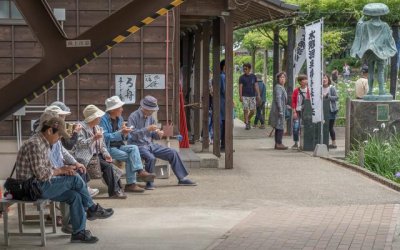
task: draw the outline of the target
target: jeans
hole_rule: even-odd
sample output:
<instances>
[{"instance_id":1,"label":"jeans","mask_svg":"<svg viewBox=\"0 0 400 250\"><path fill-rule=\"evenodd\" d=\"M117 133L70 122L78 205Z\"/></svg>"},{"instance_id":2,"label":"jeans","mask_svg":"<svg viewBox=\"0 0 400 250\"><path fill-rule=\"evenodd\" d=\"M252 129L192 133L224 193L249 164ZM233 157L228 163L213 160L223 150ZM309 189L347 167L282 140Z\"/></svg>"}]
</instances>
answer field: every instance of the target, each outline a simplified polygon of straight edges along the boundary
<instances>
[{"instance_id":1,"label":"jeans","mask_svg":"<svg viewBox=\"0 0 400 250\"><path fill-rule=\"evenodd\" d=\"M279 129L275 128L275 144L282 144L282 140L284 131L283 129Z\"/></svg>"},{"instance_id":2,"label":"jeans","mask_svg":"<svg viewBox=\"0 0 400 250\"><path fill-rule=\"evenodd\" d=\"M136 145L124 145L118 148L114 147L110 147L110 152L109 152L112 158L120 161L124 161L126 164L126 178L127 184L131 184L136 183L136 172L144 169L143 168L143 167L141 159L138 148Z\"/></svg>"},{"instance_id":3,"label":"jeans","mask_svg":"<svg viewBox=\"0 0 400 250\"><path fill-rule=\"evenodd\" d=\"M75 234L85 229L86 225L86 208L92 207L94 204L88 192L86 184L78 174L73 176L57 176L53 177L49 180L41 183L42 194L42 198L49 199L54 201L65 202L70 206L70 212L71 216L70 220L72 225L73 233Z\"/></svg>"},{"instance_id":4,"label":"jeans","mask_svg":"<svg viewBox=\"0 0 400 250\"><path fill-rule=\"evenodd\" d=\"M145 159L145 167L146 171L150 173L154 173L154 169L156 161L156 157L161 159L169 162L174 173L179 181L188 175L188 173L177 151L173 149L156 144L150 144L152 145L139 146L140 155Z\"/></svg>"},{"instance_id":5,"label":"jeans","mask_svg":"<svg viewBox=\"0 0 400 250\"><path fill-rule=\"evenodd\" d=\"M295 143L296 141L296 144L299 140L299 135L300 125L300 121L299 119L295 119L294 121L293 119L293 139Z\"/></svg>"}]
</instances>

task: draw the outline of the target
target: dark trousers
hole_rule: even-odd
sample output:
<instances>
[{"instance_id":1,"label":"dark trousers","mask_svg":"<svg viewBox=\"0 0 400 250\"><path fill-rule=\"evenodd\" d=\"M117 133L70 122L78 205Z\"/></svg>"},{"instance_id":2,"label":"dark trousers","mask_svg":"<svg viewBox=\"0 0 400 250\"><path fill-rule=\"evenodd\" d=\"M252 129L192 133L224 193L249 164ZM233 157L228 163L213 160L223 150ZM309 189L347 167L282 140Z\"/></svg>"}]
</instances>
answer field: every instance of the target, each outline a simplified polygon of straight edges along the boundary
<instances>
[{"instance_id":1,"label":"dark trousers","mask_svg":"<svg viewBox=\"0 0 400 250\"><path fill-rule=\"evenodd\" d=\"M108 192L109 196L113 196L115 193L121 189L119 180L115 176L112 164L104 160L102 156L99 155L101 169L103 178L106 183L108 187Z\"/></svg>"},{"instance_id":2,"label":"dark trousers","mask_svg":"<svg viewBox=\"0 0 400 250\"><path fill-rule=\"evenodd\" d=\"M259 120L262 126L263 125L265 124L265 102L261 102L263 103L261 105L257 107L256 111L256 115L254 121L254 125L257 125Z\"/></svg>"},{"instance_id":3,"label":"dark trousers","mask_svg":"<svg viewBox=\"0 0 400 250\"><path fill-rule=\"evenodd\" d=\"M225 120L221 120L221 148L225 148Z\"/></svg>"},{"instance_id":4,"label":"dark trousers","mask_svg":"<svg viewBox=\"0 0 400 250\"><path fill-rule=\"evenodd\" d=\"M169 162L174 173L179 180L180 180L187 176L188 172L185 167L177 151L173 149L161 145L155 144L151 144L144 146L139 146L140 155L145 161L145 167L146 171L150 173L154 173L154 169L156 161L156 157L161 159Z\"/></svg>"},{"instance_id":5,"label":"dark trousers","mask_svg":"<svg viewBox=\"0 0 400 250\"><path fill-rule=\"evenodd\" d=\"M282 144L282 141L284 130L278 129L275 128L275 143L278 144Z\"/></svg>"},{"instance_id":6,"label":"dark trousers","mask_svg":"<svg viewBox=\"0 0 400 250\"><path fill-rule=\"evenodd\" d=\"M330 136L332 141L335 141L336 139L335 133L334 129L335 119L330 119L329 122L329 130Z\"/></svg>"}]
</instances>

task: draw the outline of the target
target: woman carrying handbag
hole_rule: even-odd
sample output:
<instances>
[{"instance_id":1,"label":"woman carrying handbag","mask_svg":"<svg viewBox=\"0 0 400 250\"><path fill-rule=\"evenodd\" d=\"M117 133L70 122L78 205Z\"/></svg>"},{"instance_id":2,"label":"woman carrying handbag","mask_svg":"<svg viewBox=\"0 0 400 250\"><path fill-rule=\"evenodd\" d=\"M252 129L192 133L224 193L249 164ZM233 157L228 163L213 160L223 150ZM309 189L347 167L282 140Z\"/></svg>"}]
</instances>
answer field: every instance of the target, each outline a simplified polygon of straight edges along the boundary
<instances>
[{"instance_id":1,"label":"woman carrying handbag","mask_svg":"<svg viewBox=\"0 0 400 250\"><path fill-rule=\"evenodd\" d=\"M82 128L78 135L78 141L73 149L73 153L76 159L78 159L87 167L90 177L94 179L103 178L108 188L108 193L110 198L122 199L126 199L127 197L122 190L120 180L121 175L112 163L112 158L107 150L103 140L103 136L102 129L97 125L100 123L100 119L105 113L94 105L89 105L82 111L85 119L81 124Z\"/></svg>"}]
</instances>

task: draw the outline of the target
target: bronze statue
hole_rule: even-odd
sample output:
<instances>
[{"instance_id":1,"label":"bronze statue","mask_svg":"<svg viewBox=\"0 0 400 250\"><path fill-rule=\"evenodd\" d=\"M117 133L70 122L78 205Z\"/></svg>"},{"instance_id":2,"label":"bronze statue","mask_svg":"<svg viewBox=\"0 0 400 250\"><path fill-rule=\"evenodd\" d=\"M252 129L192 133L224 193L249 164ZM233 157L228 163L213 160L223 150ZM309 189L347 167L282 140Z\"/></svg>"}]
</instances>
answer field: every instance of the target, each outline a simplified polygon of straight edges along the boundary
<instances>
[{"instance_id":1,"label":"bronze statue","mask_svg":"<svg viewBox=\"0 0 400 250\"><path fill-rule=\"evenodd\" d=\"M389 8L384 3L371 3L364 6L363 11L363 15L370 17L368 20L364 20L364 16L360 18L357 25L355 38L351 50L351 56L361 58L367 62L369 70L368 80L369 90L364 99L370 99L372 96L374 77L375 64L377 68L377 78L379 86L379 96L383 96L386 95L384 73L385 64L386 60L394 56L397 52L397 51L394 39L392 35L392 31L387 23L380 20L380 16L385 15L389 13Z\"/></svg>"}]
</instances>

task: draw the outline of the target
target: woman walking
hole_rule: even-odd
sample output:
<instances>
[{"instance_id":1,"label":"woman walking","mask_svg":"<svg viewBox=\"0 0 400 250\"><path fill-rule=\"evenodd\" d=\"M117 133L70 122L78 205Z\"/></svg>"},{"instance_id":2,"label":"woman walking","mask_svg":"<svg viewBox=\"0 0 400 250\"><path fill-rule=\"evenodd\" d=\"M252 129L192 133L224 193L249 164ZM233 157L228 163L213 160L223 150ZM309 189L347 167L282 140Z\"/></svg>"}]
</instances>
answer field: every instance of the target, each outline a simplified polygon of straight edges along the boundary
<instances>
[{"instance_id":1,"label":"woman walking","mask_svg":"<svg viewBox=\"0 0 400 250\"><path fill-rule=\"evenodd\" d=\"M338 111L338 106L337 102L338 98L336 88L332 85L331 84L331 80L328 75L324 74L323 81L323 96L324 98L329 100L330 107L329 118L328 116L329 122L329 131L332 143L328 147L332 149L337 149L336 141L336 137L334 129L334 125Z\"/></svg>"},{"instance_id":2,"label":"woman walking","mask_svg":"<svg viewBox=\"0 0 400 250\"><path fill-rule=\"evenodd\" d=\"M287 93L284 87L287 77L285 72L281 72L277 74L277 83L274 88L273 95L273 100L269 120L270 125L275 129L275 150L285 150L289 148L287 146L283 145L282 141L284 129L285 116L287 107Z\"/></svg>"}]
</instances>

